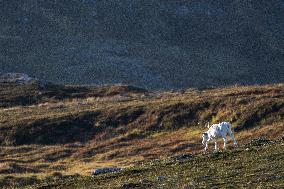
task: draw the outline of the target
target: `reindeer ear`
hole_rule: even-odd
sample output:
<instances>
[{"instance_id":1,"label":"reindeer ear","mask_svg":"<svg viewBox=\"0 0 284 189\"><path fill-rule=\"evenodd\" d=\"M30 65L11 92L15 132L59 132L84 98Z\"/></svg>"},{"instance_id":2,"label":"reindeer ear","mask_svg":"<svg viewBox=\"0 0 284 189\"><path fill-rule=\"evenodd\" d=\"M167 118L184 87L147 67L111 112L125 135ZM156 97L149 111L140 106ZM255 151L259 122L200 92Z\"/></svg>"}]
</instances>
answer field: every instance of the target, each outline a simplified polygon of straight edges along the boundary
<instances>
[{"instance_id":1,"label":"reindeer ear","mask_svg":"<svg viewBox=\"0 0 284 189\"><path fill-rule=\"evenodd\" d=\"M211 123L207 122L206 127L209 128L210 128L210 124Z\"/></svg>"}]
</instances>

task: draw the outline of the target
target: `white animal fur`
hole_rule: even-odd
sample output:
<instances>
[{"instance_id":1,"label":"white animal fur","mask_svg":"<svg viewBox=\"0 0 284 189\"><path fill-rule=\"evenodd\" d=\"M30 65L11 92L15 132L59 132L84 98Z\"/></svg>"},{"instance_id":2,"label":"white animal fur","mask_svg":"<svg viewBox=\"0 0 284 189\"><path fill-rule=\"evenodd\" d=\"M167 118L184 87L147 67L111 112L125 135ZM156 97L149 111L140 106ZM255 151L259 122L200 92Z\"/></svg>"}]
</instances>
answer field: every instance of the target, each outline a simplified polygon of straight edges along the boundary
<instances>
[{"instance_id":1,"label":"white animal fur","mask_svg":"<svg viewBox=\"0 0 284 189\"><path fill-rule=\"evenodd\" d=\"M208 149L208 143L211 139L212 140L215 142L215 151L217 151L218 150L217 141L218 138L223 138L224 142L224 149L226 149L227 141L227 135L230 135L231 138L234 142L234 146L237 146L237 142L231 129L231 124L227 122L223 122L218 124L213 124L209 129L207 132L203 133L203 139L202 144L205 145L205 151L209 150Z\"/></svg>"}]
</instances>

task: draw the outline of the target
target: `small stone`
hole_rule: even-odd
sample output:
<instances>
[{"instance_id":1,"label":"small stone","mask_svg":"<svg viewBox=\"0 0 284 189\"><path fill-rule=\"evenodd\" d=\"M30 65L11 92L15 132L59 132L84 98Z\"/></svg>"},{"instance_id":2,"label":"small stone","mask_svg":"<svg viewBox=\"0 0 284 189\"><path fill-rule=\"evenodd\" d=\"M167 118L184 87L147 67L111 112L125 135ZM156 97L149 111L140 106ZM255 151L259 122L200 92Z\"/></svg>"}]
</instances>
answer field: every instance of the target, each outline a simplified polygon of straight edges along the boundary
<instances>
[{"instance_id":1,"label":"small stone","mask_svg":"<svg viewBox=\"0 0 284 189\"><path fill-rule=\"evenodd\" d=\"M139 187L139 184L135 183L124 183L121 187L126 189L131 188Z\"/></svg>"},{"instance_id":2,"label":"small stone","mask_svg":"<svg viewBox=\"0 0 284 189\"><path fill-rule=\"evenodd\" d=\"M161 182L162 181L167 180L167 177L163 176L157 176L157 178L156 179Z\"/></svg>"},{"instance_id":3,"label":"small stone","mask_svg":"<svg viewBox=\"0 0 284 189\"><path fill-rule=\"evenodd\" d=\"M179 155L172 157L177 160L182 160L191 158L194 156L191 154L183 154Z\"/></svg>"}]
</instances>

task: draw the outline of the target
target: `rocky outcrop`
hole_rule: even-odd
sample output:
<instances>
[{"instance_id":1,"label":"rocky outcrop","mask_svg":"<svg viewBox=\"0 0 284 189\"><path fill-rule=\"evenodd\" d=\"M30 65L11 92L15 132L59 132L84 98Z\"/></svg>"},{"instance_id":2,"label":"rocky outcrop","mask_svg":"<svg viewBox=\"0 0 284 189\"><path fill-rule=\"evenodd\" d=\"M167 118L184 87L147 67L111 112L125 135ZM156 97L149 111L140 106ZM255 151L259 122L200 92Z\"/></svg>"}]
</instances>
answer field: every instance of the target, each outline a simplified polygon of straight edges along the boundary
<instances>
[{"instance_id":1,"label":"rocky outcrop","mask_svg":"<svg viewBox=\"0 0 284 189\"><path fill-rule=\"evenodd\" d=\"M39 81L36 79L31 77L24 73L6 73L4 74L0 74L0 83L8 83L25 84L29 84L36 83Z\"/></svg>"}]
</instances>

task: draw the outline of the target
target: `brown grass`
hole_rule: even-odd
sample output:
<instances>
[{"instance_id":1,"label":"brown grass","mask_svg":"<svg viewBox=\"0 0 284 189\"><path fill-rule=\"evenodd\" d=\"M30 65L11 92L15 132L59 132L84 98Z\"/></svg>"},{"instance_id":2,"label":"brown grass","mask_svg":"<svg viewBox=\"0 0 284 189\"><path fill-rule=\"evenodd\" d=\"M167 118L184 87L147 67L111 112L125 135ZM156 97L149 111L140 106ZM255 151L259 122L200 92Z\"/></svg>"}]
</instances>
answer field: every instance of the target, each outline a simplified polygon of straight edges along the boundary
<instances>
[{"instance_id":1,"label":"brown grass","mask_svg":"<svg viewBox=\"0 0 284 189\"><path fill-rule=\"evenodd\" d=\"M39 178L58 173L65 175L77 173L87 175L95 168L107 166L127 167L147 160L170 156L182 153L199 153L202 149L200 134L205 130L204 126L207 121L213 122L226 121L232 122L238 140L241 144L261 135L267 138L278 138L284 133L284 85L280 85L252 86L236 86L204 90L190 89L182 93L178 92L151 93L135 88L114 88L94 89L90 92L83 88L81 92L77 87L75 91L65 89L56 89L61 91L67 90L68 97L59 99L52 96L45 98L45 102L39 101L24 106L14 105L9 101L0 103L7 104L0 109L0 174L2 178L9 175L16 176L35 176ZM108 94L106 95L94 95L94 91L99 91L98 94Z\"/></svg>"}]
</instances>

